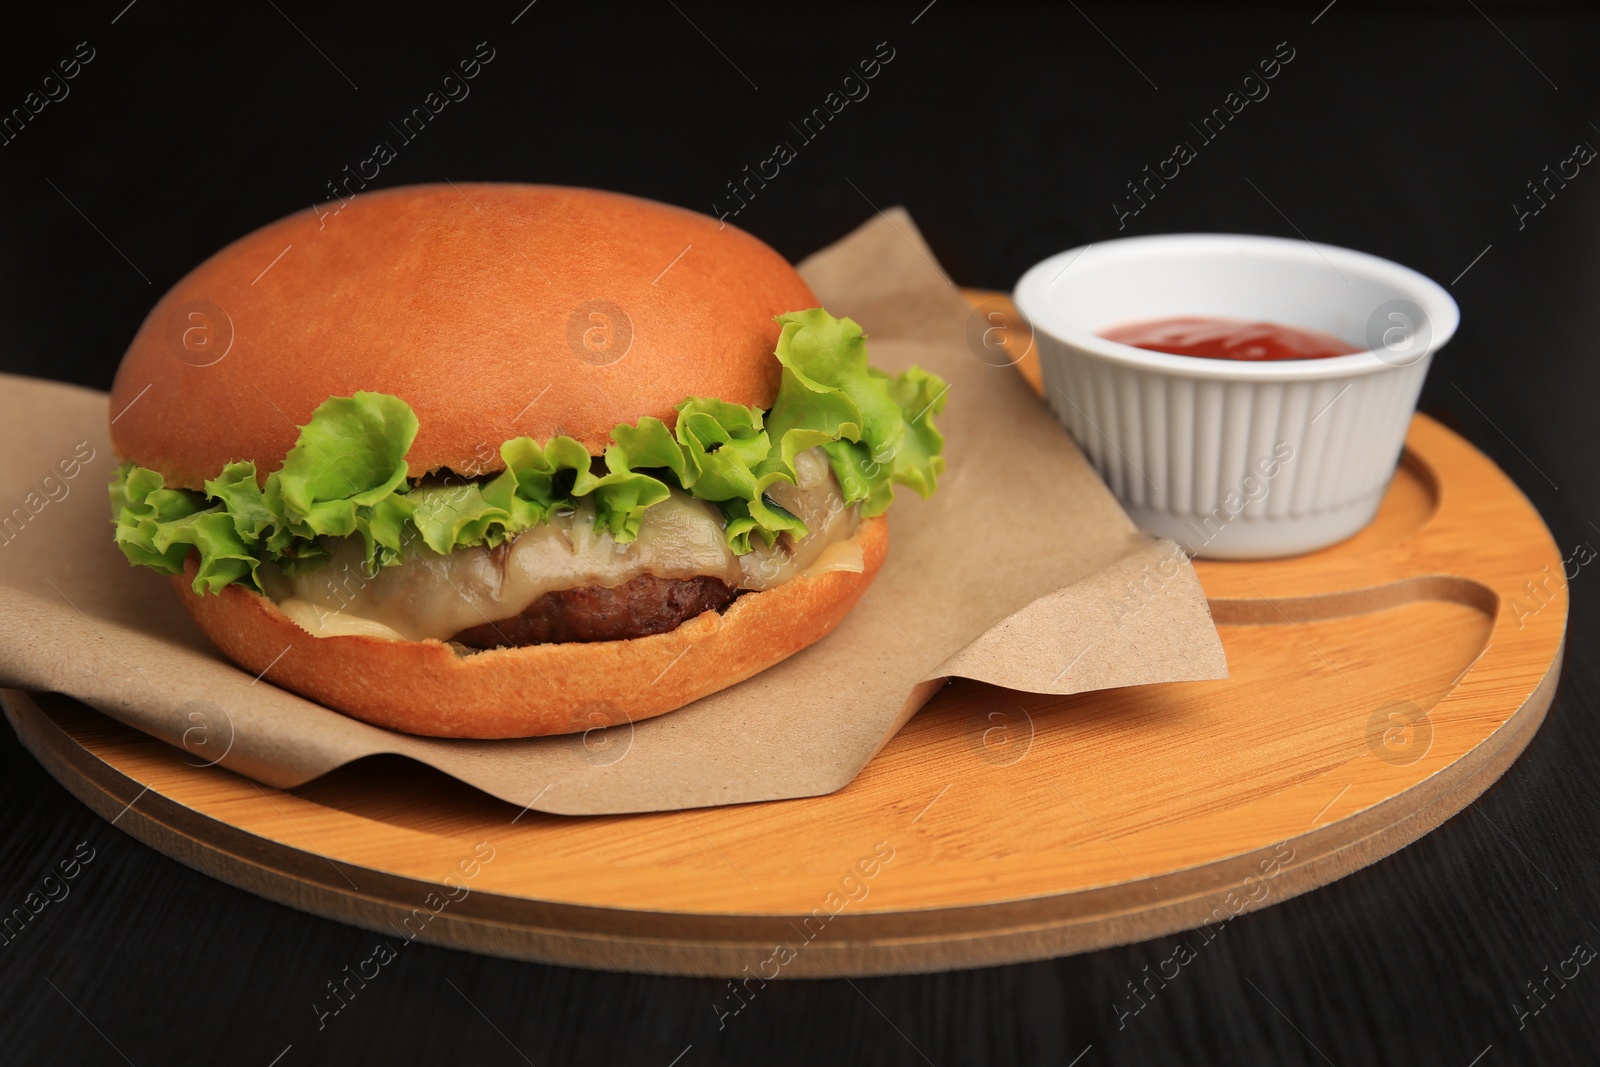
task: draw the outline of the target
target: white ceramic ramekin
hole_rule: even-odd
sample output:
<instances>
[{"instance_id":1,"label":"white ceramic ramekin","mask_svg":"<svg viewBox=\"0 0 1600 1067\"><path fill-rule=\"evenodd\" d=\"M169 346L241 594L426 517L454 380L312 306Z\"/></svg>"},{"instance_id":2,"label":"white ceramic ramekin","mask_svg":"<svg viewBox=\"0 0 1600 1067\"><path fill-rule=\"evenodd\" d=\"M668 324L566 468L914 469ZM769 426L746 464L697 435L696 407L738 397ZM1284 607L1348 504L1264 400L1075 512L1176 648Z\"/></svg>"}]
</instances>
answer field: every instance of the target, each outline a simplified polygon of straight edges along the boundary
<instances>
[{"instance_id":1,"label":"white ceramic ramekin","mask_svg":"<svg viewBox=\"0 0 1600 1067\"><path fill-rule=\"evenodd\" d=\"M1142 528L1177 541L1192 554L1217 558L1261 558L1299 554L1346 539L1371 521L1392 476L1432 353L1452 337L1459 320L1458 306L1442 287L1417 272L1371 255L1306 241L1255 236L1194 234L1127 238L1067 251L1035 265L1018 281L1014 302L1034 328L1048 400L1133 518ZM1218 316L1262 320L1325 331L1368 351L1332 358L1251 363L1156 353L1103 339L1096 331L1128 322L1181 315Z\"/></svg>"}]
</instances>

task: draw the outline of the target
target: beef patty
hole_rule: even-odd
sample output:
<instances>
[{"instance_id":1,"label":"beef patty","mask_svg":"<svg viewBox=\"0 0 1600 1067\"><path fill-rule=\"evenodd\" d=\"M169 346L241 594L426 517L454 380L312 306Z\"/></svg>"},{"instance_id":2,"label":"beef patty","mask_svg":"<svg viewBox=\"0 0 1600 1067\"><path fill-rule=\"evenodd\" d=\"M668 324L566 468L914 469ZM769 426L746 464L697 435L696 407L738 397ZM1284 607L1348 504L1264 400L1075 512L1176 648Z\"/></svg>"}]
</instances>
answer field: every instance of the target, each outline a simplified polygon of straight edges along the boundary
<instances>
[{"instance_id":1,"label":"beef patty","mask_svg":"<svg viewBox=\"0 0 1600 1067\"><path fill-rule=\"evenodd\" d=\"M450 639L472 648L487 649L548 643L620 640L667 632L708 610L722 611L741 593L717 578L709 576L673 580L643 573L619 587L609 588L593 586L554 591L540 596L519 615L462 630Z\"/></svg>"}]
</instances>

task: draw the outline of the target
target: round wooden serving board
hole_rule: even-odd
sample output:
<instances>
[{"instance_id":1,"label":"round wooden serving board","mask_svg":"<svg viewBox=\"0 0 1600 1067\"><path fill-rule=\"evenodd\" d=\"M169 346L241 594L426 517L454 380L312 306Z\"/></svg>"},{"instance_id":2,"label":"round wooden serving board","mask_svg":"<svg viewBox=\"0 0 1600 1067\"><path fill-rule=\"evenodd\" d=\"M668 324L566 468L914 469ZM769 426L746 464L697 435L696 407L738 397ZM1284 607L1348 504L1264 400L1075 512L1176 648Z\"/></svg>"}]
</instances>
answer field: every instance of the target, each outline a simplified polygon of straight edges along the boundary
<instances>
[{"instance_id":1,"label":"round wooden serving board","mask_svg":"<svg viewBox=\"0 0 1600 1067\"><path fill-rule=\"evenodd\" d=\"M297 790L277 791L213 767L60 696L6 693L5 710L24 742L68 789L127 833L197 869L272 900L370 929L392 946L409 938L513 957L594 968L759 978L878 974L972 967L1054 956L1195 928L1201 940L1232 916L1315 888L1400 849L1470 803L1512 763L1542 722L1560 667L1567 611L1561 556L1535 509L1489 460L1431 419L1415 418L1403 462L1374 525L1347 542L1309 556L1269 562L1196 562L1227 652L1231 678L1049 698L956 681L934 698L846 789L826 797L682 812L579 819L521 811L398 756L359 761ZM1027 334L1012 332L1013 353L1027 352Z\"/></svg>"}]
</instances>

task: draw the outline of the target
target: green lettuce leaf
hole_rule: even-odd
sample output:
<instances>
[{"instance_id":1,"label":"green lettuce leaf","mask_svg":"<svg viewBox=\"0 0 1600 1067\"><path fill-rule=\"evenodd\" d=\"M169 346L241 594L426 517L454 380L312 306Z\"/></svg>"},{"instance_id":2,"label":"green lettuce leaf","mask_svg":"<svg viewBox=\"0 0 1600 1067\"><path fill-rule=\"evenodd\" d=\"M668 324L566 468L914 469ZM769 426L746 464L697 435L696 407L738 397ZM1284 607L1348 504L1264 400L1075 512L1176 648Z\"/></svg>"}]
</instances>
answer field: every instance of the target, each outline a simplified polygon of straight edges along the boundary
<instances>
[{"instance_id":1,"label":"green lettuce leaf","mask_svg":"<svg viewBox=\"0 0 1600 1067\"><path fill-rule=\"evenodd\" d=\"M187 543L170 541L166 534L167 528L189 518L206 507L201 494L181 489L166 489L160 473L125 463L118 471L110 487L111 504L117 516L115 540L131 563L150 567L167 574L182 574L189 549Z\"/></svg>"},{"instance_id":2,"label":"green lettuce leaf","mask_svg":"<svg viewBox=\"0 0 1600 1067\"><path fill-rule=\"evenodd\" d=\"M115 540L130 562L147 566L167 574L181 574L191 550L197 550L201 561L193 584L196 591L214 591L241 579L256 586L255 572L260 562L255 553L256 544L239 535L239 520L223 502L207 507L204 495L188 490L164 488L158 473L126 463L118 472L110 488L112 505L119 512Z\"/></svg>"},{"instance_id":3,"label":"green lettuce leaf","mask_svg":"<svg viewBox=\"0 0 1600 1067\"><path fill-rule=\"evenodd\" d=\"M278 516L280 527L298 540L309 541L321 536L346 536L359 533L365 541L370 562L386 563L398 558L401 548L399 537L407 508L393 499L409 490L405 458L419 426L410 406L395 396L359 391L351 397L333 397L318 406L279 470L268 477L262 501Z\"/></svg>"},{"instance_id":4,"label":"green lettuce leaf","mask_svg":"<svg viewBox=\"0 0 1600 1067\"><path fill-rule=\"evenodd\" d=\"M944 461L939 454L943 441L930 418L944 409L949 386L940 378L914 366L896 379L868 365L864 332L851 318L834 318L820 308L778 316L783 329L775 353L784 368L781 389L768 423L769 431L784 440L778 458L792 476L794 455L815 444L822 444L848 503L861 503L864 517L883 513L894 498L893 484L904 484L926 498L933 492ZM788 439L798 431L811 431L810 435Z\"/></svg>"},{"instance_id":5,"label":"green lettuce leaf","mask_svg":"<svg viewBox=\"0 0 1600 1067\"><path fill-rule=\"evenodd\" d=\"M445 554L459 547L469 547L487 543L492 547L501 542L512 523L511 511L488 498L487 487L468 482L459 484L433 486L414 490L408 495L412 505L411 520L422 541L435 552Z\"/></svg>"},{"instance_id":6,"label":"green lettuce leaf","mask_svg":"<svg viewBox=\"0 0 1600 1067\"><path fill-rule=\"evenodd\" d=\"M131 563L180 574L191 552L197 556L196 592L214 591L236 581L261 589L258 568L268 562L294 574L326 563L329 538L360 536L370 574L420 546L441 554L465 547L496 544L589 500L596 526L623 544L636 538L648 509L666 500L674 488L717 505L725 517L727 543L737 554L751 551L753 537L770 546L780 535L806 536L806 524L766 496L776 483L796 483L795 458L812 447L824 448L847 501L876 516L891 504L897 484L928 496L943 469L942 439L931 419L944 409L948 385L916 367L894 378L869 366L864 333L856 323L813 309L779 316L781 332L775 353L783 369L779 394L768 412L713 398L690 397L679 403L674 427L650 416L616 427L600 461L575 439L559 436L542 444L526 437L506 441L499 451L506 468L488 479L426 478L415 485L405 459L419 427L414 412L399 398L367 391L330 399L317 408L279 469L262 479L251 462L230 463L200 491L167 488L158 472L127 463L109 487L118 544Z\"/></svg>"}]
</instances>

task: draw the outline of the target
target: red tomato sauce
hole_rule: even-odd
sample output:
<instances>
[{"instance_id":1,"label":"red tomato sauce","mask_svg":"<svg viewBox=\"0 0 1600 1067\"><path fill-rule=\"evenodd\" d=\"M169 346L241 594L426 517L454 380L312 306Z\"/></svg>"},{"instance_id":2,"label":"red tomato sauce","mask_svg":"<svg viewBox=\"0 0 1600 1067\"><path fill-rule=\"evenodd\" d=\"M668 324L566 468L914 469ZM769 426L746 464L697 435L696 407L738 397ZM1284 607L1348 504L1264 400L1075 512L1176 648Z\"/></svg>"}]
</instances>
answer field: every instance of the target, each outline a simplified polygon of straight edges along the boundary
<instances>
[{"instance_id":1,"label":"red tomato sauce","mask_svg":"<svg viewBox=\"0 0 1600 1067\"><path fill-rule=\"evenodd\" d=\"M1319 359L1365 351L1324 332L1274 323L1231 318L1182 316L1128 323L1102 330L1100 337L1146 350L1196 357L1245 361L1267 361Z\"/></svg>"}]
</instances>

